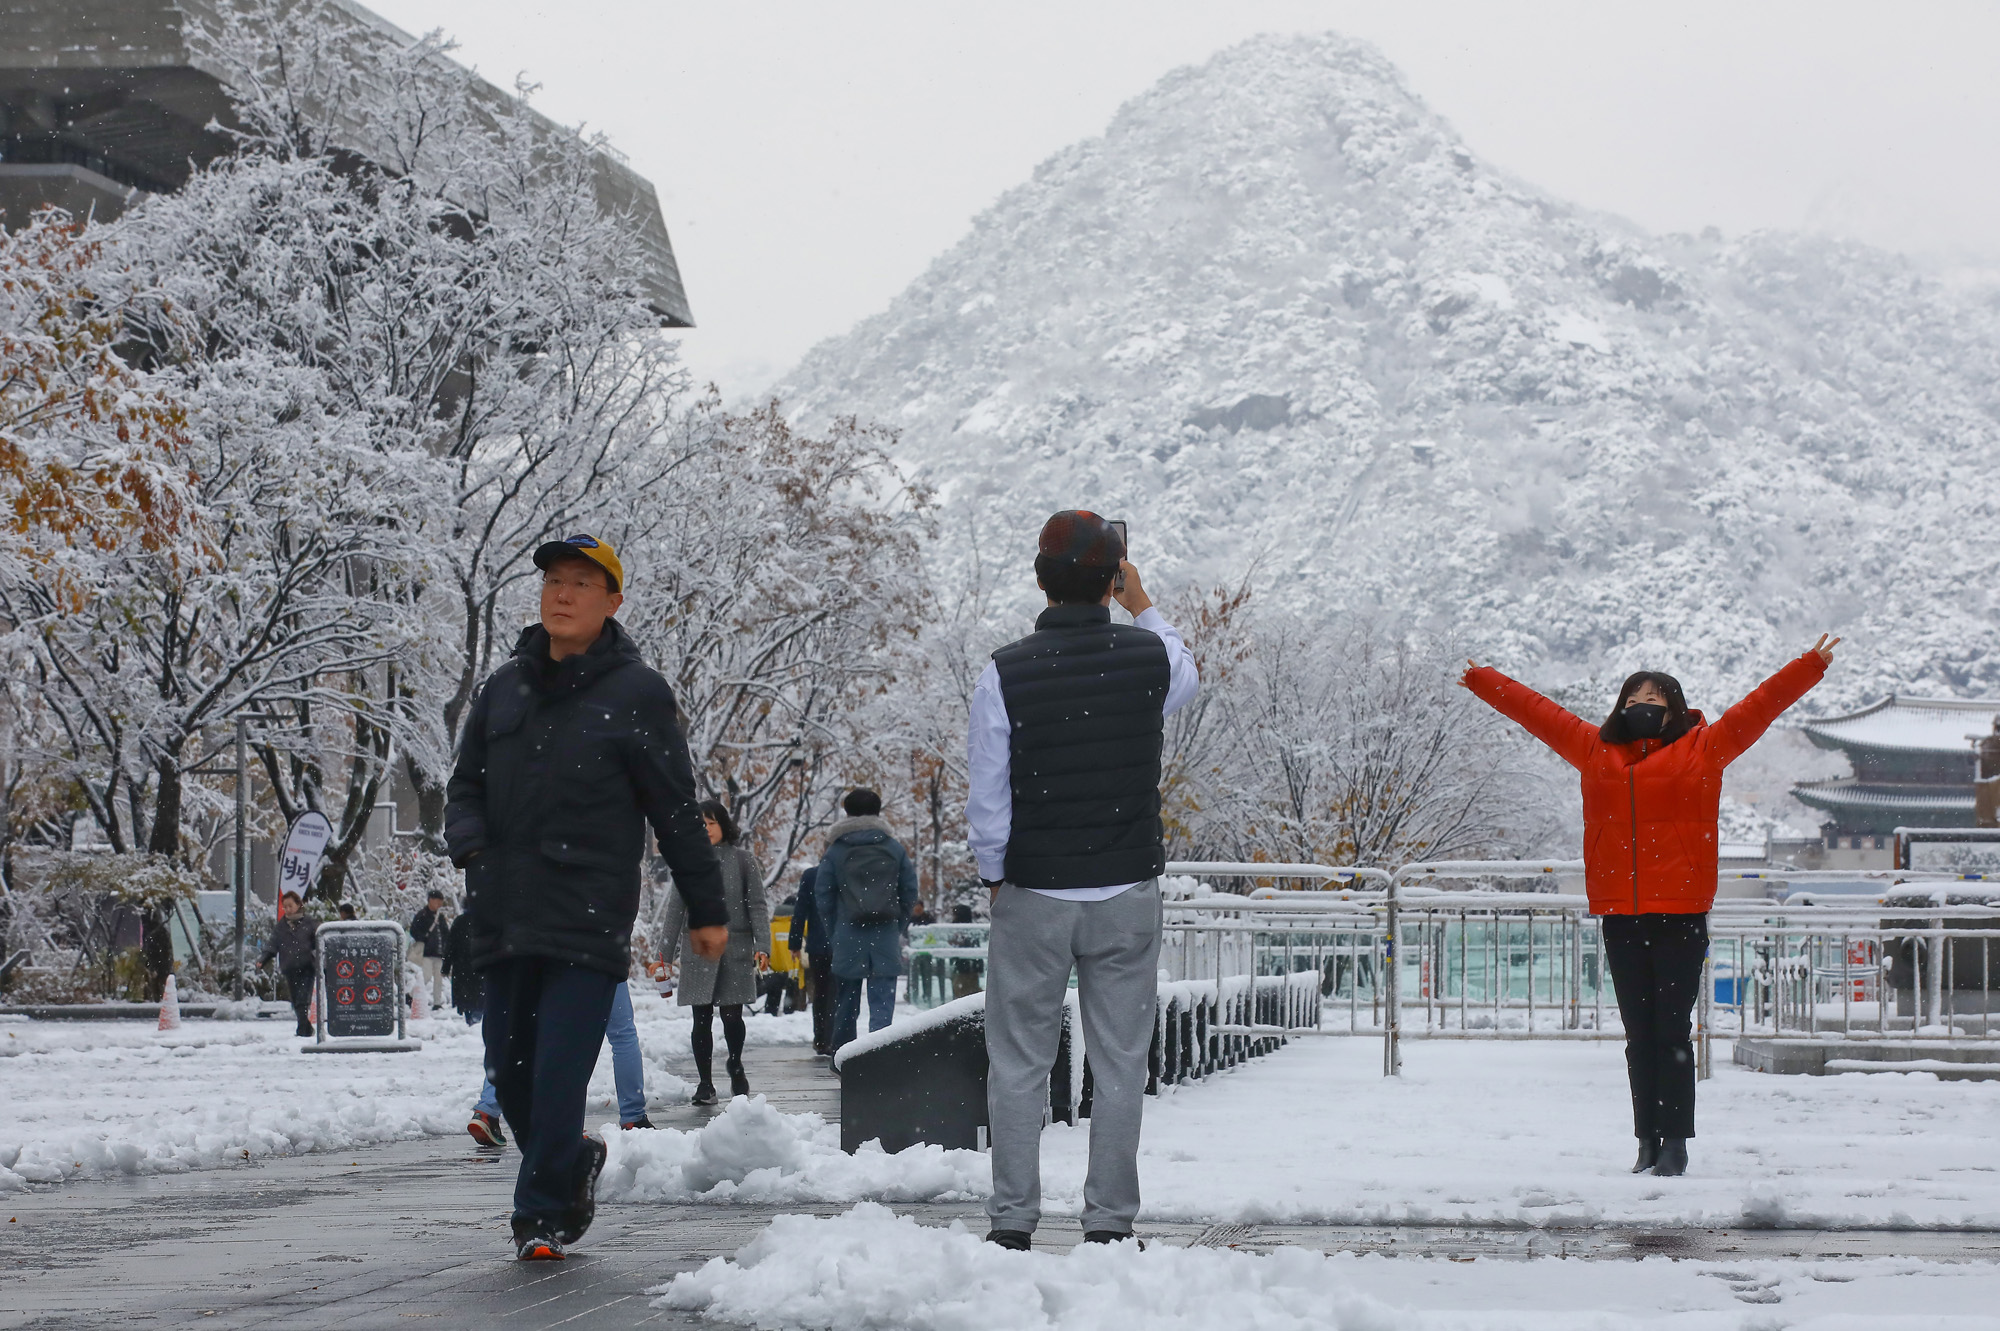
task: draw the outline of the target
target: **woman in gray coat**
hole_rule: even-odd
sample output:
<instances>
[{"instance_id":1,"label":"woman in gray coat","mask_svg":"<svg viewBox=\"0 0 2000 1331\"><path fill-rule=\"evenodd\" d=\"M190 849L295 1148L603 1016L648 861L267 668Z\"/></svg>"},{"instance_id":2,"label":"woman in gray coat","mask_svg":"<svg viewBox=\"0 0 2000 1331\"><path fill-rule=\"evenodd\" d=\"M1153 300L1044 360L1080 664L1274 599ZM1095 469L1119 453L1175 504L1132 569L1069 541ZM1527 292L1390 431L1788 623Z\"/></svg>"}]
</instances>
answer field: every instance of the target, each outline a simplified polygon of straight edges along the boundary
<instances>
[{"instance_id":1,"label":"woman in gray coat","mask_svg":"<svg viewBox=\"0 0 2000 1331\"><path fill-rule=\"evenodd\" d=\"M759 977L767 966L771 947L770 920L759 866L749 852L738 845L739 831L727 808L717 800L706 800L699 806L721 868L728 919L728 940L720 961L705 960L689 950L679 976L679 1005L693 1009L692 1051L701 1077L692 1103L713 1105L718 1097L712 1080L713 1018L720 1007L732 1097L751 1093L741 1060L745 1037L743 1006L757 999ZM686 935L686 911L679 892L670 893L662 928L661 959L671 965L682 950Z\"/></svg>"}]
</instances>

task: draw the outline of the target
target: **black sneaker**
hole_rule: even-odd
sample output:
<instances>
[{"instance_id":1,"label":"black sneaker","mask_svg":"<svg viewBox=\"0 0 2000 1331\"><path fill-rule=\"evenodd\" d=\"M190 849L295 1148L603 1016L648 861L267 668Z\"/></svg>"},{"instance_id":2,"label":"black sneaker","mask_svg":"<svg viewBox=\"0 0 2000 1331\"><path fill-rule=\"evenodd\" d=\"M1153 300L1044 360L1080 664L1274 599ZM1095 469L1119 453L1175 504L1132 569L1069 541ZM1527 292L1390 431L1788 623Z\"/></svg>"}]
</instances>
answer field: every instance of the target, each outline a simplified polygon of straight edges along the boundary
<instances>
[{"instance_id":1,"label":"black sneaker","mask_svg":"<svg viewBox=\"0 0 2000 1331\"><path fill-rule=\"evenodd\" d=\"M716 1090L711 1081L703 1080L698 1086L691 1099L692 1104L700 1106L716 1105L718 1097Z\"/></svg>"},{"instance_id":2,"label":"black sneaker","mask_svg":"<svg viewBox=\"0 0 2000 1331\"><path fill-rule=\"evenodd\" d=\"M555 1238L563 1245L574 1244L581 1238L595 1218L595 1187L608 1155L606 1143L586 1133L577 1164L577 1179L570 1208L554 1231Z\"/></svg>"},{"instance_id":3,"label":"black sneaker","mask_svg":"<svg viewBox=\"0 0 2000 1331\"><path fill-rule=\"evenodd\" d=\"M633 1121L620 1124L622 1130L655 1130L657 1126L650 1122L649 1116L643 1115Z\"/></svg>"},{"instance_id":4,"label":"black sneaker","mask_svg":"<svg viewBox=\"0 0 2000 1331\"><path fill-rule=\"evenodd\" d=\"M1130 1232L1103 1230L1091 1230L1084 1234L1085 1243L1108 1245L1116 1243L1129 1242L1135 1243L1140 1251L1145 1251L1146 1242Z\"/></svg>"},{"instance_id":5,"label":"black sneaker","mask_svg":"<svg viewBox=\"0 0 2000 1331\"><path fill-rule=\"evenodd\" d=\"M997 1228L990 1231L984 1241L1011 1251L1029 1251L1031 1247L1031 1233Z\"/></svg>"},{"instance_id":6,"label":"black sneaker","mask_svg":"<svg viewBox=\"0 0 2000 1331\"><path fill-rule=\"evenodd\" d=\"M547 1222L517 1218L513 1222L518 1261L564 1260L566 1255L564 1243L555 1236Z\"/></svg>"}]
</instances>

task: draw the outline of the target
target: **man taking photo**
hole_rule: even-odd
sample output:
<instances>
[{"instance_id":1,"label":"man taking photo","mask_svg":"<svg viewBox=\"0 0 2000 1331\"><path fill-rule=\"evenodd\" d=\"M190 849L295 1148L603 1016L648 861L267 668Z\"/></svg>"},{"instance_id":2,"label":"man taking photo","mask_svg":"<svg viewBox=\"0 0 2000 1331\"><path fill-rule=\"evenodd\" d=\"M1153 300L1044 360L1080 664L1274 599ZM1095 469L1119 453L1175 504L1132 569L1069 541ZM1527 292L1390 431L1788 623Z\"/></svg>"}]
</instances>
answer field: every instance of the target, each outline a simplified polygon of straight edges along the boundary
<instances>
[{"instance_id":1,"label":"man taking photo","mask_svg":"<svg viewBox=\"0 0 2000 1331\"><path fill-rule=\"evenodd\" d=\"M594 1218L596 1180L606 1158L605 1144L583 1132L586 1094L617 987L628 975L646 823L650 822L686 907L690 945L698 955L717 959L728 941L721 875L702 821L688 751L671 690L612 617L622 602L623 568L608 542L584 534L539 546L532 559L543 575L540 623L522 631L512 658L489 678L470 709L449 789L445 832L452 859L466 871L471 964L483 974L485 1069L522 1152L511 1223L520 1260L561 1259Z\"/></svg>"},{"instance_id":2,"label":"man taking photo","mask_svg":"<svg viewBox=\"0 0 2000 1331\"><path fill-rule=\"evenodd\" d=\"M1093 1080L1089 1157L1082 1222L1087 1242L1129 1240L1140 1202L1137 1155L1156 1004L1162 905L1157 878L1166 868L1159 794L1165 718L1199 691L1197 664L1176 630L1152 606L1117 528L1095 513L1065 510L1043 527L1034 570L1048 601L1033 634L996 651L976 686L969 713L969 842L993 898L986 992L989 1114L993 1180L988 1241L1025 1251L1040 1217L1040 1142L1070 972L1076 970L1080 1014ZM1135 617L1130 627L1110 622L1113 597Z\"/></svg>"}]
</instances>

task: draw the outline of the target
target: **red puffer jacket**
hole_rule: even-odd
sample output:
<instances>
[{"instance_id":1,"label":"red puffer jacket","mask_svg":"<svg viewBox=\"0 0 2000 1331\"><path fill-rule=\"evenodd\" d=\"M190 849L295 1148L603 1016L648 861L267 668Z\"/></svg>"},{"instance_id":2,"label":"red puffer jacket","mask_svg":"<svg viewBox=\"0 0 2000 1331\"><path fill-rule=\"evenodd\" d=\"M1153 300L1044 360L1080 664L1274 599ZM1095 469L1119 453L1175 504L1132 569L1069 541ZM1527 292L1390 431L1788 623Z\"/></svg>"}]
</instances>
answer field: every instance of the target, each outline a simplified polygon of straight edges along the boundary
<instances>
[{"instance_id":1,"label":"red puffer jacket","mask_svg":"<svg viewBox=\"0 0 2000 1331\"><path fill-rule=\"evenodd\" d=\"M1717 824L1723 769L1749 748L1778 717L1823 677L1826 667L1816 652L1808 652L1784 667L1710 726L1697 710L1689 712L1694 727L1673 741L1604 742L1598 728L1497 670L1478 666L1466 671L1465 684L1482 699L1544 742L1581 773L1585 835L1586 886L1592 914L1706 913L1717 890Z\"/></svg>"}]
</instances>

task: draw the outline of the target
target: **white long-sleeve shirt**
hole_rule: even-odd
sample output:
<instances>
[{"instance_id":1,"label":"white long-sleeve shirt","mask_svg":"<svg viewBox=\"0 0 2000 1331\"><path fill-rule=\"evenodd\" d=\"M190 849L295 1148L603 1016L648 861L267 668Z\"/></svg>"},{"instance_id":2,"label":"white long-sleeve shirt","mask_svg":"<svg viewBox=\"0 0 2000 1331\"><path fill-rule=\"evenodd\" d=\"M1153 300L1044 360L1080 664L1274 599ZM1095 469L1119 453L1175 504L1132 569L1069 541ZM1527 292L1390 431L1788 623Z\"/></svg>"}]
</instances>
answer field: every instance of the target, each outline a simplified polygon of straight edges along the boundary
<instances>
[{"instance_id":1,"label":"white long-sleeve shirt","mask_svg":"<svg viewBox=\"0 0 2000 1331\"><path fill-rule=\"evenodd\" d=\"M989 662L976 684L971 703L968 740L969 786L966 810L970 845L983 880L1001 881L1012 822L1010 722L996 664ZM1135 616L1134 625L1159 635L1166 647L1170 666L1170 682L1162 713L1169 716L1194 698L1200 685L1197 664L1178 631L1152 606ZM1029 889L1057 899L1094 901L1111 898L1137 884L1128 883L1068 889Z\"/></svg>"}]
</instances>

